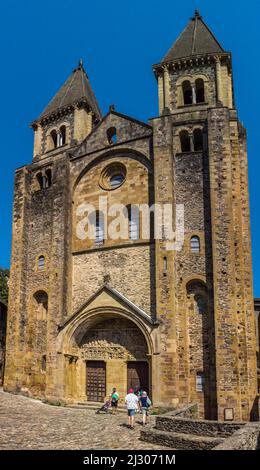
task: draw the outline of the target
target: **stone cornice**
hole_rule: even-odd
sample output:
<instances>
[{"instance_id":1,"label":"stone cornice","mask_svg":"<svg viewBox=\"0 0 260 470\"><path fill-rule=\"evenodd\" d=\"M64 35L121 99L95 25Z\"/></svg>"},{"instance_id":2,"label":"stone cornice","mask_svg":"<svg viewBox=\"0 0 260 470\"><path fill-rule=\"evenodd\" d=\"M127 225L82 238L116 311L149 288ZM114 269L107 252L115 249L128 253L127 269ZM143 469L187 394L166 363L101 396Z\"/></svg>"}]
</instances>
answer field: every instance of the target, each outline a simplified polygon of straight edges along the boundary
<instances>
[{"instance_id":1,"label":"stone cornice","mask_svg":"<svg viewBox=\"0 0 260 470\"><path fill-rule=\"evenodd\" d=\"M82 99L68 106L58 108L53 112L48 115L42 116L42 118L40 118L32 122L29 126L36 130L39 125L44 126L57 120L73 112L76 108L80 109L83 108L90 112L94 115L94 114L86 99L82 97Z\"/></svg>"},{"instance_id":2,"label":"stone cornice","mask_svg":"<svg viewBox=\"0 0 260 470\"><path fill-rule=\"evenodd\" d=\"M224 52L222 53L218 53L201 55L197 55L186 57L181 58L153 65L153 70L156 76L157 77L163 74L164 70L172 71L176 70L187 69L191 67L215 64L218 59L222 63L227 63L231 67L231 52Z\"/></svg>"}]
</instances>

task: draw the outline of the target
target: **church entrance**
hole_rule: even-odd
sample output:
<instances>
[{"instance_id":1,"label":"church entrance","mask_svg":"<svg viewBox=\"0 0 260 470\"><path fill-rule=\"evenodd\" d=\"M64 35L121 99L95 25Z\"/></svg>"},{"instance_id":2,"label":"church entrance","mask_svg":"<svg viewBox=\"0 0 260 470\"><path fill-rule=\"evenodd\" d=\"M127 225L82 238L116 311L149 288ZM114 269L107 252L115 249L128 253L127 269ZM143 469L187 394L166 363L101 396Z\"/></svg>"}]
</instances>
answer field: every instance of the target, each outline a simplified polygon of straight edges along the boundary
<instances>
[{"instance_id":1,"label":"church entrance","mask_svg":"<svg viewBox=\"0 0 260 470\"><path fill-rule=\"evenodd\" d=\"M86 361L86 389L87 387L86 393L88 401L103 402L105 398L106 394L106 365L104 361Z\"/></svg>"},{"instance_id":2,"label":"church entrance","mask_svg":"<svg viewBox=\"0 0 260 470\"><path fill-rule=\"evenodd\" d=\"M133 391L140 389L140 388L148 392L149 394L149 366L147 362L143 361L129 361L127 364L127 389L132 388L135 390Z\"/></svg>"},{"instance_id":3,"label":"church entrance","mask_svg":"<svg viewBox=\"0 0 260 470\"><path fill-rule=\"evenodd\" d=\"M146 340L140 329L131 321L127 319L108 315L105 318L101 316L97 317L90 327L85 330L84 326L78 330L75 338L79 347L78 352L79 359L77 367L78 372L79 384L84 384L84 395L88 401L94 401L103 402L111 393L113 388L116 387L122 404L129 387L138 388L142 387L148 391L149 379L149 367L148 348ZM81 379L81 373L84 373L84 379Z\"/></svg>"}]
</instances>

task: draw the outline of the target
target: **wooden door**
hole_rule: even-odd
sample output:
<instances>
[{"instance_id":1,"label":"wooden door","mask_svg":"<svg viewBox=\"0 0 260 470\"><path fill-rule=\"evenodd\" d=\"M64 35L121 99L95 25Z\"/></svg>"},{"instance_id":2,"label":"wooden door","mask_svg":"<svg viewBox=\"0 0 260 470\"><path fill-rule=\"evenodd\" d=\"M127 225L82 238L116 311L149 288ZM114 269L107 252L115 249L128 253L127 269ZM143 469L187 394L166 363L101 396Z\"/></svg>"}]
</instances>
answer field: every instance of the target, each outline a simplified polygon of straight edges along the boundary
<instances>
[{"instance_id":1,"label":"wooden door","mask_svg":"<svg viewBox=\"0 0 260 470\"><path fill-rule=\"evenodd\" d=\"M86 385L87 397L88 401L104 402L106 394L106 366L105 362L101 361L86 361L86 372L87 376Z\"/></svg>"},{"instance_id":2,"label":"wooden door","mask_svg":"<svg viewBox=\"0 0 260 470\"><path fill-rule=\"evenodd\" d=\"M141 361L133 361L127 363L127 388L133 388L135 392L136 390L141 388L147 392L148 394L149 392L149 366L147 362Z\"/></svg>"}]
</instances>

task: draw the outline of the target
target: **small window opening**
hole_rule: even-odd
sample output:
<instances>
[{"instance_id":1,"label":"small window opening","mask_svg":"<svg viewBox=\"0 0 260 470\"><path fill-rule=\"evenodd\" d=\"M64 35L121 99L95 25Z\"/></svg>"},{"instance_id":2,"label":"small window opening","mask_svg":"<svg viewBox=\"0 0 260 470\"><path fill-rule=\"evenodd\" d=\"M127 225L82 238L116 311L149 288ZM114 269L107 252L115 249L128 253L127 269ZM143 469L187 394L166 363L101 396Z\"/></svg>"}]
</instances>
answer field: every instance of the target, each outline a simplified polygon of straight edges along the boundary
<instances>
[{"instance_id":1,"label":"small window opening","mask_svg":"<svg viewBox=\"0 0 260 470\"><path fill-rule=\"evenodd\" d=\"M66 127L64 124L62 127L61 125L59 136L59 146L65 145L66 141Z\"/></svg>"},{"instance_id":2,"label":"small window opening","mask_svg":"<svg viewBox=\"0 0 260 470\"><path fill-rule=\"evenodd\" d=\"M51 169L47 169L45 172L46 182L46 188L50 187L52 183L52 173Z\"/></svg>"},{"instance_id":3,"label":"small window opening","mask_svg":"<svg viewBox=\"0 0 260 470\"><path fill-rule=\"evenodd\" d=\"M163 260L163 273L165 277L167 274L167 257L164 257Z\"/></svg>"},{"instance_id":4,"label":"small window opening","mask_svg":"<svg viewBox=\"0 0 260 470\"><path fill-rule=\"evenodd\" d=\"M58 142L58 138L56 130L52 130L50 135L51 135L53 146L55 148L57 148Z\"/></svg>"},{"instance_id":5,"label":"small window opening","mask_svg":"<svg viewBox=\"0 0 260 470\"><path fill-rule=\"evenodd\" d=\"M204 390L204 385L205 379L204 381L204 376L203 372L197 372L196 377L196 391L201 392Z\"/></svg>"},{"instance_id":6,"label":"small window opening","mask_svg":"<svg viewBox=\"0 0 260 470\"><path fill-rule=\"evenodd\" d=\"M107 130L107 135L108 141L110 145L115 144L117 141L117 137L116 128L114 127L112 127Z\"/></svg>"},{"instance_id":7,"label":"small window opening","mask_svg":"<svg viewBox=\"0 0 260 470\"><path fill-rule=\"evenodd\" d=\"M39 186L40 189L43 189L44 185L44 180L42 174L43 173L38 173L36 176Z\"/></svg>"},{"instance_id":8,"label":"small window opening","mask_svg":"<svg viewBox=\"0 0 260 470\"><path fill-rule=\"evenodd\" d=\"M132 240L138 240L139 238L139 209L137 206L133 205L128 205L130 206L127 206L128 215L129 227L129 239Z\"/></svg>"},{"instance_id":9,"label":"small window opening","mask_svg":"<svg viewBox=\"0 0 260 470\"><path fill-rule=\"evenodd\" d=\"M194 147L194 151L199 151L203 150L203 137L202 130L200 129L195 129L193 133Z\"/></svg>"},{"instance_id":10,"label":"small window opening","mask_svg":"<svg viewBox=\"0 0 260 470\"><path fill-rule=\"evenodd\" d=\"M46 355L43 355L42 357L41 366L41 370L42 372L46 372Z\"/></svg>"},{"instance_id":11,"label":"small window opening","mask_svg":"<svg viewBox=\"0 0 260 470\"><path fill-rule=\"evenodd\" d=\"M44 269L45 265L45 258L44 256L40 256L38 259L38 267L40 270Z\"/></svg>"},{"instance_id":12,"label":"small window opening","mask_svg":"<svg viewBox=\"0 0 260 470\"><path fill-rule=\"evenodd\" d=\"M206 304L206 300L204 296L202 295L195 295L194 299L197 313L201 314L205 314L206 312L207 307Z\"/></svg>"},{"instance_id":13,"label":"small window opening","mask_svg":"<svg viewBox=\"0 0 260 470\"><path fill-rule=\"evenodd\" d=\"M192 238L191 236L190 243L190 248L192 253L199 253L200 251L200 238L197 236L193 236Z\"/></svg>"},{"instance_id":14,"label":"small window opening","mask_svg":"<svg viewBox=\"0 0 260 470\"><path fill-rule=\"evenodd\" d=\"M204 83L203 79L200 78L195 81L196 99L196 103L203 103L205 102L205 98Z\"/></svg>"},{"instance_id":15,"label":"small window opening","mask_svg":"<svg viewBox=\"0 0 260 470\"><path fill-rule=\"evenodd\" d=\"M95 243L96 245L100 245L104 243L104 216L102 212L98 211L96 211L96 216L95 235Z\"/></svg>"},{"instance_id":16,"label":"small window opening","mask_svg":"<svg viewBox=\"0 0 260 470\"><path fill-rule=\"evenodd\" d=\"M183 101L184 105L188 105L193 103L192 96L192 90L191 83L187 80L186 80L182 83L183 97Z\"/></svg>"},{"instance_id":17,"label":"small window opening","mask_svg":"<svg viewBox=\"0 0 260 470\"><path fill-rule=\"evenodd\" d=\"M187 152L191 151L191 147L190 138L188 131L184 130L182 130L179 135L180 135L180 138L181 152Z\"/></svg>"}]
</instances>

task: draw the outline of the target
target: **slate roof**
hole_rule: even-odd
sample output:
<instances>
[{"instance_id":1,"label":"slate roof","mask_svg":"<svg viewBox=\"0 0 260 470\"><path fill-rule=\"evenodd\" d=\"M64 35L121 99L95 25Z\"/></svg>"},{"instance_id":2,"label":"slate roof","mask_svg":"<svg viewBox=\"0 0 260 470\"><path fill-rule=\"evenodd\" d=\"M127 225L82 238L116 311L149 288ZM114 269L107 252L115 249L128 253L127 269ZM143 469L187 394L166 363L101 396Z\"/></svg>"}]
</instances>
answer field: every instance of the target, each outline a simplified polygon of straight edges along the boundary
<instances>
[{"instance_id":1,"label":"slate roof","mask_svg":"<svg viewBox=\"0 0 260 470\"><path fill-rule=\"evenodd\" d=\"M202 19L197 10L195 10L195 15L190 21L186 27L169 50L160 63L171 61L177 59L191 56L196 55L201 55L211 53L221 53L225 52L224 50L208 27Z\"/></svg>"},{"instance_id":2,"label":"slate roof","mask_svg":"<svg viewBox=\"0 0 260 470\"><path fill-rule=\"evenodd\" d=\"M75 69L44 110L38 119L40 120L45 117L46 117L59 110L67 107L83 100L88 104L98 119L102 117L97 101L93 92L87 75L84 69L82 61L80 61L79 66Z\"/></svg>"}]
</instances>

